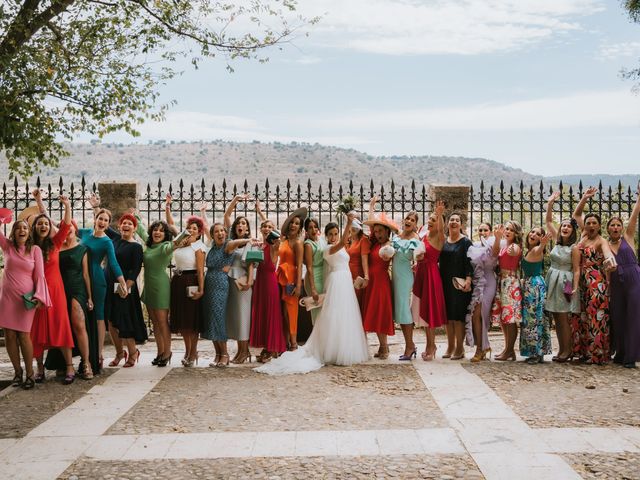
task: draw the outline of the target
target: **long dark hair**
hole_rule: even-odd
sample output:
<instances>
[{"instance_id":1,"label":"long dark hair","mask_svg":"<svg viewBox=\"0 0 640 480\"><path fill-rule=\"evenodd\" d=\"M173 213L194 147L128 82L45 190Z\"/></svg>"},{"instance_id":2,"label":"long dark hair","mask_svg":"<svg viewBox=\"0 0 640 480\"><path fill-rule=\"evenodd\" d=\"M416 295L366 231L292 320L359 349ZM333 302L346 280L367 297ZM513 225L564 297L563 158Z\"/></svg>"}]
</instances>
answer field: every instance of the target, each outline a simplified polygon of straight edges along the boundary
<instances>
[{"instance_id":1,"label":"long dark hair","mask_svg":"<svg viewBox=\"0 0 640 480\"><path fill-rule=\"evenodd\" d=\"M236 232L236 228L240 220L244 219L247 225L247 232L245 236L242 238L251 238L251 232L249 220L244 216L237 216L231 226L229 233L229 237L232 241L238 238Z\"/></svg>"},{"instance_id":2,"label":"long dark hair","mask_svg":"<svg viewBox=\"0 0 640 480\"><path fill-rule=\"evenodd\" d=\"M34 220L31 228L30 235L33 244L39 246L42 251L44 263L48 262L49 254L54 247L54 244L50 234L51 232L52 223L49 217L45 214L39 214ZM37 231L37 223L41 218L45 218L49 223L49 233L45 238L41 238Z\"/></svg>"},{"instance_id":3,"label":"long dark hair","mask_svg":"<svg viewBox=\"0 0 640 480\"><path fill-rule=\"evenodd\" d=\"M9 238L17 252L19 247L15 238L15 231L17 227L20 223L24 223L29 227L28 221L24 220L16 220L12 226ZM25 249L27 253L30 253L31 249L33 245L33 236L31 232L30 232L25 243Z\"/></svg>"},{"instance_id":4,"label":"long dark hair","mask_svg":"<svg viewBox=\"0 0 640 480\"><path fill-rule=\"evenodd\" d=\"M390 240L391 238L392 232L391 228L385 225L381 224L374 224L371 229L370 235L369 237L371 245L371 247L375 246L378 242L376 235L374 234L374 230L375 226L379 226L384 228L387 232L388 239Z\"/></svg>"},{"instance_id":5,"label":"long dark hair","mask_svg":"<svg viewBox=\"0 0 640 480\"><path fill-rule=\"evenodd\" d=\"M157 220L152 223L148 228L148 237L146 242L146 246L150 248L153 244L152 236L154 231L160 227L162 228L164 233L164 237L163 242L172 241L173 237L174 237L173 233L166 222L161 220Z\"/></svg>"},{"instance_id":6,"label":"long dark hair","mask_svg":"<svg viewBox=\"0 0 640 480\"><path fill-rule=\"evenodd\" d=\"M570 246L576 243L578 236L578 226L577 221L573 218L569 219L565 219L560 222L560 227L558 231L556 242L557 245L566 246ZM572 228L572 232L568 239L566 244L561 234L561 230L564 223L569 223Z\"/></svg>"},{"instance_id":7,"label":"long dark hair","mask_svg":"<svg viewBox=\"0 0 640 480\"><path fill-rule=\"evenodd\" d=\"M602 223L600 215L599 215L596 213L590 212L584 216L584 224L586 228L586 221L590 218L595 218L598 222L600 226L599 231L598 229L598 234L601 234L601 229Z\"/></svg>"}]
</instances>

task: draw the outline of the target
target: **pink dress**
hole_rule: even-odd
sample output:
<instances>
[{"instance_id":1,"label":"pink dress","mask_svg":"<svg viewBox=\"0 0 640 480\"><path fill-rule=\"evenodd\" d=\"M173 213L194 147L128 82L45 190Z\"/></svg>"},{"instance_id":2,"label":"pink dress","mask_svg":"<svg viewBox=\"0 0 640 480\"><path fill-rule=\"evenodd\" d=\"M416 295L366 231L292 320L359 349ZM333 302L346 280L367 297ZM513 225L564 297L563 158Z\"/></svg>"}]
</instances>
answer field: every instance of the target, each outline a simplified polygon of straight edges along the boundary
<instances>
[{"instance_id":1,"label":"pink dress","mask_svg":"<svg viewBox=\"0 0 640 480\"><path fill-rule=\"evenodd\" d=\"M270 352L282 353L287 350L283 329L283 322L280 304L280 298L278 282L275 271L275 266L271 259L270 245L266 244L263 251L264 255L264 261L258 265L252 295L252 311L249 343L251 347L263 348Z\"/></svg>"},{"instance_id":2,"label":"pink dress","mask_svg":"<svg viewBox=\"0 0 640 480\"><path fill-rule=\"evenodd\" d=\"M418 324L432 328L436 328L447 324L447 317L443 290L442 281L438 266L440 251L433 247L429 242L427 237L424 237L425 250L424 259L418 263L413 288L414 295L420 299L419 304L419 315Z\"/></svg>"},{"instance_id":3,"label":"pink dress","mask_svg":"<svg viewBox=\"0 0 640 480\"><path fill-rule=\"evenodd\" d=\"M73 348L74 344L67 306L67 301L59 265L59 255L60 249L69 232L70 226L63 222L55 236L52 238L53 246L49 251L47 260L44 264L44 271L52 306L45 308L41 308L36 311L31 331L31 336L34 348L34 356L37 358L42 356L44 350L56 347L62 347Z\"/></svg>"},{"instance_id":4,"label":"pink dress","mask_svg":"<svg viewBox=\"0 0 640 480\"><path fill-rule=\"evenodd\" d=\"M0 328L30 333L36 309L26 310L22 295L34 292L34 297L46 305L51 305L44 273L42 250L36 246L32 246L30 252L26 254L25 247L21 247L17 252L12 242L7 239L0 229L0 246L3 251L5 268L0 291Z\"/></svg>"}]
</instances>

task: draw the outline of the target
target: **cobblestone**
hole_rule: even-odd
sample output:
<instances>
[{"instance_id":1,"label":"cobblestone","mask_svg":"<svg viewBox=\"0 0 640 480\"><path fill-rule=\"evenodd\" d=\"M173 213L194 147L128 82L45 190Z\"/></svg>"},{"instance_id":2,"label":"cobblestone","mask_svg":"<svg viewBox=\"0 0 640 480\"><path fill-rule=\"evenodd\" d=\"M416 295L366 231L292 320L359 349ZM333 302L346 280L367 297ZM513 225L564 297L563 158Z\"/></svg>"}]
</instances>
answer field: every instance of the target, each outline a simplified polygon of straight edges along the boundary
<instances>
[{"instance_id":1,"label":"cobblestone","mask_svg":"<svg viewBox=\"0 0 640 480\"><path fill-rule=\"evenodd\" d=\"M300 457L199 460L174 460L123 462L97 462L81 459L69 467L60 478L67 480L109 479L130 480L193 478L220 479L263 479L267 480L286 479L369 479L373 478L479 480L484 478L471 458L465 455L419 456L415 455L400 455L396 456L364 457Z\"/></svg>"},{"instance_id":2,"label":"cobblestone","mask_svg":"<svg viewBox=\"0 0 640 480\"><path fill-rule=\"evenodd\" d=\"M409 365L362 365L355 367L340 367L330 366L304 376L272 377L256 373L248 368L215 368L173 369L144 399L109 430L109 434L143 434L152 433L224 431L360 430L365 429L446 427L446 421L414 369Z\"/></svg>"},{"instance_id":3,"label":"cobblestone","mask_svg":"<svg viewBox=\"0 0 640 480\"><path fill-rule=\"evenodd\" d=\"M628 426L640 426L640 369L625 369L617 365L596 366L548 363L531 366L523 362L482 362L478 364L463 364L467 370L478 375L488 385L525 421L532 427L575 427L592 426L605 427Z\"/></svg>"},{"instance_id":4,"label":"cobblestone","mask_svg":"<svg viewBox=\"0 0 640 480\"><path fill-rule=\"evenodd\" d=\"M569 454L563 456L581 476L586 480L600 480L604 479L627 480L640 480L640 454L636 453L619 453L610 455L598 454Z\"/></svg>"},{"instance_id":5,"label":"cobblestone","mask_svg":"<svg viewBox=\"0 0 640 480\"><path fill-rule=\"evenodd\" d=\"M116 370L106 369L104 373L89 381L78 379L71 385L63 385L60 380L55 378L53 373L49 372L45 383L37 385L33 390L24 390L10 386L6 388L16 389L0 399L0 410L2 414L2 422L0 422L0 438L18 438L23 436L38 425L73 403L94 386L103 383L109 375Z\"/></svg>"}]
</instances>

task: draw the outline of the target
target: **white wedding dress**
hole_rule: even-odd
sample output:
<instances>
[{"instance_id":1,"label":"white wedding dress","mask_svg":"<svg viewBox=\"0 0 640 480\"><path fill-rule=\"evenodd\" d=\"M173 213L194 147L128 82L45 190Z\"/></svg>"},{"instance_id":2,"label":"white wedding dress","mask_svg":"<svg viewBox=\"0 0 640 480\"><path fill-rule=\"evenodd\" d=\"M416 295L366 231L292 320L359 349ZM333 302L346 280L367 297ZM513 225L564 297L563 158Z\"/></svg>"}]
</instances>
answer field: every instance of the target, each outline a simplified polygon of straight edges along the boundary
<instances>
[{"instance_id":1,"label":"white wedding dress","mask_svg":"<svg viewBox=\"0 0 640 480\"><path fill-rule=\"evenodd\" d=\"M305 345L292 352L287 352L254 370L271 375L282 375L300 373L306 373L320 369L325 364L331 364L348 366L369 360L368 346L362 323L361 316L349 268L349 256L343 247L331 256L328 246L324 251L323 256L326 263L325 296L321 312L317 318L312 332Z\"/></svg>"}]
</instances>

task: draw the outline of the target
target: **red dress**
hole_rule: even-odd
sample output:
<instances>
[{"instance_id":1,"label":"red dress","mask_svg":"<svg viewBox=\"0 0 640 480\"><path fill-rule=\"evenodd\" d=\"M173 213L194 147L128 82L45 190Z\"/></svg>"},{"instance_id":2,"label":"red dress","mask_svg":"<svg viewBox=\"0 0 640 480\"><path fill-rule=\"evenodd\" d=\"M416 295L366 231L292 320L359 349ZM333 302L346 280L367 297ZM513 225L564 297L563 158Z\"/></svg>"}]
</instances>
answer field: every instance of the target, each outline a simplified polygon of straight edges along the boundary
<instances>
[{"instance_id":1,"label":"red dress","mask_svg":"<svg viewBox=\"0 0 640 480\"><path fill-rule=\"evenodd\" d=\"M59 251L69 232L70 226L63 222L55 236L52 238L53 246L48 253L48 257L44 264L44 271L52 306L37 309L31 331L31 335L35 357L41 357L45 349L61 347L73 348L74 344L68 312L66 295L59 267Z\"/></svg>"},{"instance_id":2,"label":"red dress","mask_svg":"<svg viewBox=\"0 0 640 480\"><path fill-rule=\"evenodd\" d=\"M271 259L271 246L266 244L263 251L265 259L258 265L252 292L252 311L249 344L254 348L264 348L269 352L283 352L287 350L283 330L283 322L280 304L279 288L274 265Z\"/></svg>"},{"instance_id":3,"label":"red dress","mask_svg":"<svg viewBox=\"0 0 640 480\"><path fill-rule=\"evenodd\" d=\"M391 288L391 280L389 274L389 262L382 259L379 254L381 244L377 244L371 248L369 256L369 282L365 292L364 310L365 310L363 323L364 331L390 335L395 335L393 316L393 310Z\"/></svg>"},{"instance_id":4,"label":"red dress","mask_svg":"<svg viewBox=\"0 0 640 480\"><path fill-rule=\"evenodd\" d=\"M359 276L364 277L364 272L362 262L362 255L368 255L370 252L370 242L368 237L362 234L362 237L353 243L347 248L347 252L349 255L349 266L353 281ZM359 304L362 317L364 318L365 290L367 289L363 288L354 290Z\"/></svg>"},{"instance_id":5,"label":"red dress","mask_svg":"<svg viewBox=\"0 0 640 480\"><path fill-rule=\"evenodd\" d=\"M416 271L413 292L415 296L420 298L420 323L425 326L432 328L436 328L447 324L447 317L442 282L438 266L438 260L441 252L429 244L427 236L423 240L425 247L425 252L424 259L418 263Z\"/></svg>"}]
</instances>

